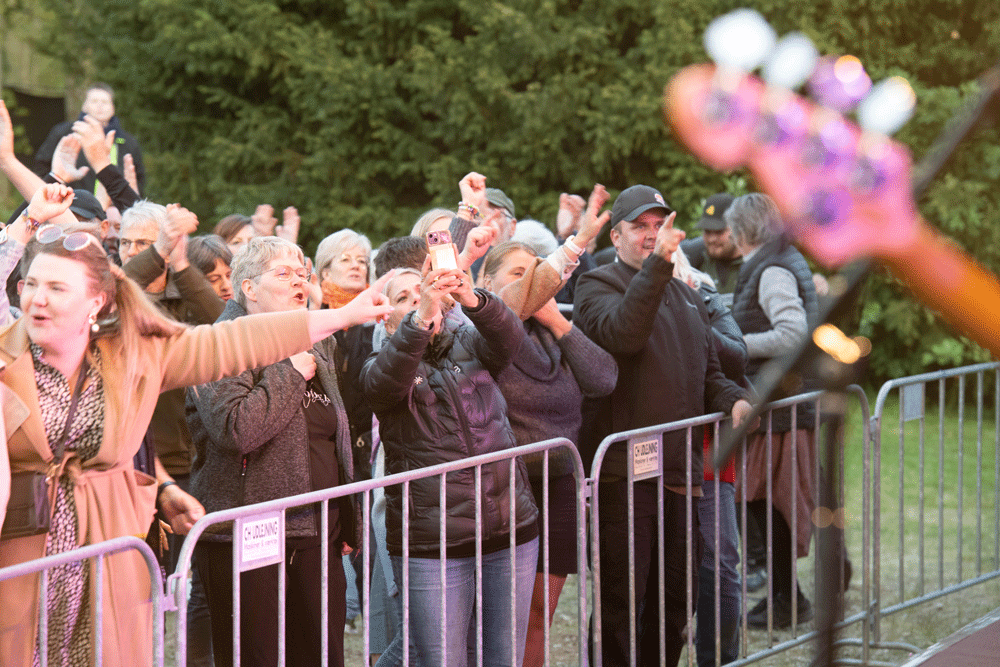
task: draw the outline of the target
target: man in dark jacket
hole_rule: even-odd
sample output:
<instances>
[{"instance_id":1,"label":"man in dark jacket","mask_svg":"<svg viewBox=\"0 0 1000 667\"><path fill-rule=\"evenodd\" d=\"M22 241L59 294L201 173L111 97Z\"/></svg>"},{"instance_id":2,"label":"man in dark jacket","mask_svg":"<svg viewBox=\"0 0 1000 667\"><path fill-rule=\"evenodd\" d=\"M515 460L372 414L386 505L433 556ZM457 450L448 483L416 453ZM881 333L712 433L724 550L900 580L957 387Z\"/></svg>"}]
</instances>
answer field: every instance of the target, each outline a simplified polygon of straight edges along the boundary
<instances>
[{"instance_id":1,"label":"man in dark jacket","mask_svg":"<svg viewBox=\"0 0 1000 667\"><path fill-rule=\"evenodd\" d=\"M731 304L731 298L743 258L733 242L731 232L723 216L734 198L726 193L717 193L707 199L702 209L702 215L695 227L702 230L702 237L684 241L681 245L692 266L708 274L716 284L717 291L727 297L727 304Z\"/></svg>"},{"instance_id":2,"label":"man in dark jacket","mask_svg":"<svg viewBox=\"0 0 1000 667\"><path fill-rule=\"evenodd\" d=\"M707 309L699 295L681 280L674 280L671 256L685 235L673 227L674 214L656 189L641 185L624 190L613 205L611 239L617 251L616 261L582 276L577 286L574 321L586 335L614 355L619 366L618 384L610 397L589 404L590 428L582 428L580 450L586 460L608 434L704 415L705 410L731 412L737 424L752 410L744 390L724 376L714 347ZM660 452L664 493L664 554L657 554L657 480L647 480L634 484L634 530L638 665L659 664L659 625L666 625L666 664L676 664L684 644L683 632L693 609L687 603L687 522L692 522L692 572L697 572L701 552L696 502L688 513L686 493L700 497L703 474L702 441L694 437L690 445L691 469L687 470L687 435L683 431L664 435ZM603 661L605 665L629 665L629 592L627 559L628 527L627 460L624 449L615 447L604 458L599 487L601 586ZM665 596L665 619L659 619L658 597L661 586ZM657 557L664 561L664 582L657 577ZM697 599L697 577L690 580Z\"/></svg>"},{"instance_id":3,"label":"man in dark jacket","mask_svg":"<svg viewBox=\"0 0 1000 667\"><path fill-rule=\"evenodd\" d=\"M83 120L89 115L101 123L106 134L114 132L114 141L111 150L110 162L125 172L126 156L130 156L133 163L140 195L145 189L145 173L141 150L136 138L124 130L119 119L115 114L114 93L109 85L101 83L94 83L87 90L78 120ZM35 172L43 176L50 172L53 156L61 138L73 132L72 127L75 121L67 121L54 126L37 152ZM91 167L82 151L78 158L77 167L88 167L86 173L77 181L69 184L96 194L96 174L98 170Z\"/></svg>"}]
</instances>

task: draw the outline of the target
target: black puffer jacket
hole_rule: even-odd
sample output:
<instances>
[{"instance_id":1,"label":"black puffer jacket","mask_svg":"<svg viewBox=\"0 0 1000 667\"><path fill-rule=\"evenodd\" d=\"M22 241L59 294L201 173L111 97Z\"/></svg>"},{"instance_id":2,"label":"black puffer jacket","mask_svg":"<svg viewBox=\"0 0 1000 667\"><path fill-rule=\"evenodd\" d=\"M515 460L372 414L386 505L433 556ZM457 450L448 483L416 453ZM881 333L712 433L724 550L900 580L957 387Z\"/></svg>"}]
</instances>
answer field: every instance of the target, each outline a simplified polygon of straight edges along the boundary
<instances>
[{"instance_id":1,"label":"black puffer jacket","mask_svg":"<svg viewBox=\"0 0 1000 667\"><path fill-rule=\"evenodd\" d=\"M509 362L524 340L525 330L516 315L498 298L482 290L476 291L484 301L478 309L463 309L476 327L458 325L453 319L444 318L442 331L432 342L431 332L412 325L412 314L404 318L396 332L366 364L362 374L364 393L379 420L380 437L386 452L386 474L399 473L511 448L516 444L506 414L508 408L494 378ZM447 556L473 555L476 535L475 470L471 468L448 475L446 497ZM482 467L482 536L485 552L507 547L511 528L510 505L510 463L504 461ZM439 557L440 479L436 476L410 483L409 511L411 556ZM523 461L517 460L515 487L515 521L518 543L534 537L537 514ZM390 554L402 554L402 486L387 487L387 543Z\"/></svg>"}]
</instances>

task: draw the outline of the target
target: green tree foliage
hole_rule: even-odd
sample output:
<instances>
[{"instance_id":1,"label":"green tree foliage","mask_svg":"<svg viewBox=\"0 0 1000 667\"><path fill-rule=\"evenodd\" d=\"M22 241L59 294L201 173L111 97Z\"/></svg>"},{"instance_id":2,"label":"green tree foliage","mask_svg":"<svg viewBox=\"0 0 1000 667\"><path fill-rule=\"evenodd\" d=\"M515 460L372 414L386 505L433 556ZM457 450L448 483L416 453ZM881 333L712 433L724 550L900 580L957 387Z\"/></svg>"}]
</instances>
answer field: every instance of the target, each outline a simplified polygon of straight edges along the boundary
<instances>
[{"instance_id":1,"label":"green tree foliage","mask_svg":"<svg viewBox=\"0 0 1000 667\"><path fill-rule=\"evenodd\" d=\"M224 214L250 211L257 202L299 206L307 250L323 236L346 225L366 232L376 241L405 231L424 208L457 203L457 180L469 170L479 171L516 201L519 213L552 222L561 190L584 194L598 181L614 192L638 181L658 186L679 211L692 213L678 224L690 228L701 199L717 190L753 188L745 174L716 174L698 163L675 142L661 120L662 86L679 67L706 60L700 38L709 20L743 3L727 0L139 0L90 0L69 5L58 0L41 0L65 22L39 43L78 71L114 84L126 126L142 138L150 174L150 196L161 201L180 200L195 210L208 226ZM875 79L899 73L913 81L919 100L917 116L899 136L919 158L974 86L967 84L1000 55L1000 5L993 0L763 0L753 3L781 33L803 29L824 52L859 55ZM996 129L979 132L920 201L924 216L995 270L1000 269L999 155ZM878 378L923 370L929 365L979 359L983 353L960 340L886 276L873 279L858 314L859 329L875 341L873 368Z\"/></svg>"}]
</instances>

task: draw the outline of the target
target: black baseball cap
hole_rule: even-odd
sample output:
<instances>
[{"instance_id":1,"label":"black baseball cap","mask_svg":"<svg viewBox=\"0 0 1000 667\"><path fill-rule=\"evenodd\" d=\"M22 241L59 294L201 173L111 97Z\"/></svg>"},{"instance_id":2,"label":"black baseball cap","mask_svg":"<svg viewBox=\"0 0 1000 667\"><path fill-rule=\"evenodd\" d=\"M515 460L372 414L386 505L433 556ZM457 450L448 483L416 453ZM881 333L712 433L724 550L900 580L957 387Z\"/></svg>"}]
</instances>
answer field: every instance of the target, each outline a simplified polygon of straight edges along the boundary
<instances>
[{"instance_id":1,"label":"black baseball cap","mask_svg":"<svg viewBox=\"0 0 1000 667\"><path fill-rule=\"evenodd\" d=\"M654 188L644 185L636 185L623 190L616 199L613 205L610 227L613 227L622 221L632 221L644 212L656 208L665 209L667 216L674 210L668 205L660 192Z\"/></svg>"},{"instance_id":2,"label":"black baseball cap","mask_svg":"<svg viewBox=\"0 0 1000 667\"><path fill-rule=\"evenodd\" d=\"M70 206L70 210L76 215L86 221L97 219L102 221L106 219L106 214L100 203L94 195L87 191L82 189L74 189L74 198Z\"/></svg>"},{"instance_id":3,"label":"black baseball cap","mask_svg":"<svg viewBox=\"0 0 1000 667\"><path fill-rule=\"evenodd\" d=\"M703 208L703 213L696 226L697 228L708 231L722 231L728 226L722 217L734 200L734 197L726 193L719 193L711 196L707 199Z\"/></svg>"}]
</instances>

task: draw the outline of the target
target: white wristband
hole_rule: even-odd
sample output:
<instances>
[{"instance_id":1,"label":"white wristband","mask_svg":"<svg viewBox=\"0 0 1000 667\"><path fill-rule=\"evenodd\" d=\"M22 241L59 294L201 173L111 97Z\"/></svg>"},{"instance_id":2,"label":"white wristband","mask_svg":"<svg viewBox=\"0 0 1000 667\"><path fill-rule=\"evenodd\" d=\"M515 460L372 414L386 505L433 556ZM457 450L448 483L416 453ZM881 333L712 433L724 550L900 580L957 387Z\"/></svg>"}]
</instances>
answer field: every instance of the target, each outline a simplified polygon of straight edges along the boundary
<instances>
[{"instance_id":1,"label":"white wristband","mask_svg":"<svg viewBox=\"0 0 1000 667\"><path fill-rule=\"evenodd\" d=\"M578 257L583 254L584 250L575 244L575 235L572 235L565 240L563 245L572 252Z\"/></svg>"}]
</instances>

